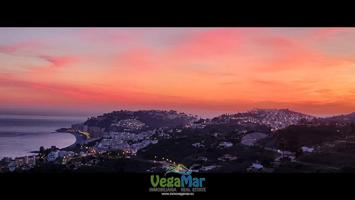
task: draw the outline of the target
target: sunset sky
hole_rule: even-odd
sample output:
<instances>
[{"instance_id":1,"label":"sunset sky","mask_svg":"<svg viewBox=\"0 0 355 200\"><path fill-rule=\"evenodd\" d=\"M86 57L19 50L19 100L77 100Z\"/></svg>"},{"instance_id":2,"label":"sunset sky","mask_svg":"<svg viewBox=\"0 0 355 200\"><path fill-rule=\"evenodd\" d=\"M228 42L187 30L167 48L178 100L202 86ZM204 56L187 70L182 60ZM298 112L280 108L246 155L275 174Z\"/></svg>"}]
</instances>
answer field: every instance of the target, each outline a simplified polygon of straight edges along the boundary
<instances>
[{"instance_id":1,"label":"sunset sky","mask_svg":"<svg viewBox=\"0 0 355 200\"><path fill-rule=\"evenodd\" d=\"M249 110L253 108L285 108L316 115L347 113L355 111L355 28L0 28L0 111L9 110L47 110L53 112L107 112L116 109L171 109L205 116Z\"/></svg>"}]
</instances>

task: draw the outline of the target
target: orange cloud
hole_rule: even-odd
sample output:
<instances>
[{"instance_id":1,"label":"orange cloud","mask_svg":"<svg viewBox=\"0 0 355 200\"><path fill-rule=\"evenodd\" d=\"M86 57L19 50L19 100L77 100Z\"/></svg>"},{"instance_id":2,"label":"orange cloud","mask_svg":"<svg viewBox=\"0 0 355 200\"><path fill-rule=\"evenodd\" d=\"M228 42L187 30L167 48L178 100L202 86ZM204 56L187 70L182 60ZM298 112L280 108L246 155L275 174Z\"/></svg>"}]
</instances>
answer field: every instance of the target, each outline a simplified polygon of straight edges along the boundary
<instances>
[{"instance_id":1,"label":"orange cloud","mask_svg":"<svg viewBox=\"0 0 355 200\"><path fill-rule=\"evenodd\" d=\"M0 67L14 76L0 76L0 90L4 91L0 96L1 104L5 105L15 101L31 102L33 104L49 104L59 107L66 105L96 108L115 106L145 108L168 108L181 110L234 111L256 107L287 107L309 112L335 112L337 107L342 111L349 111L355 107L352 103L355 98L353 94L355 82L353 76L355 61L350 51L336 51L338 46L329 46L329 41L316 38L332 39L332 45L337 44L342 48L347 41L345 47L352 51L352 40L346 41L340 37L349 30L337 29L308 29L292 32L292 29L268 29L202 28L181 30L171 29L158 30L152 29L96 29L70 32L68 43L65 36L58 42L51 43L51 48L37 48L36 44L18 42L11 45L0 45L0 52L11 55L0 55ZM48 36L42 41L51 42L50 33L42 33ZM351 34L347 34L346 39L351 39Z\"/></svg>"},{"instance_id":2,"label":"orange cloud","mask_svg":"<svg viewBox=\"0 0 355 200\"><path fill-rule=\"evenodd\" d=\"M22 93L16 93L16 99L20 99L21 94L25 96L35 93L36 95L43 94L43 98L39 100L42 103L48 102L50 104L57 102L58 105L67 103L73 105L73 103L79 106L89 106L126 105L124 106L135 105L150 106L158 104L159 105L168 105L177 104L183 102L190 102L189 98L157 94L146 92L135 92L121 88L105 88L93 85L78 85L50 82L40 82L25 80L10 76L8 77L4 76L0 76L0 84L2 88L6 88L21 89ZM4 99L11 98L10 94L1 94L0 99ZM34 99L29 98L29 103L36 104L40 103L33 100ZM21 98L24 103L27 100Z\"/></svg>"}]
</instances>

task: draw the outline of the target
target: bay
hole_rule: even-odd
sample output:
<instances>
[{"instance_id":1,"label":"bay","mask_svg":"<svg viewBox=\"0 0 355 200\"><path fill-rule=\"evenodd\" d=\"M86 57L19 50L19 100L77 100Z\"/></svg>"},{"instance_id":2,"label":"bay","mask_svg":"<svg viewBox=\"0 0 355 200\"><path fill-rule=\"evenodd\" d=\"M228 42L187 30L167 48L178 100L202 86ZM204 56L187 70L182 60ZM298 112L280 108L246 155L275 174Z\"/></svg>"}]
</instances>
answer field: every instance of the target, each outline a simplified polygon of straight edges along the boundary
<instances>
[{"instance_id":1,"label":"bay","mask_svg":"<svg viewBox=\"0 0 355 200\"><path fill-rule=\"evenodd\" d=\"M4 157L19 157L33 154L32 151L38 151L41 146L48 148L52 146L55 146L59 148L63 148L75 143L75 138L72 134L66 133L54 133L58 128L69 127L73 124L82 122L86 120L86 117L60 116L47 116L25 115L0 115L0 160Z\"/></svg>"}]
</instances>

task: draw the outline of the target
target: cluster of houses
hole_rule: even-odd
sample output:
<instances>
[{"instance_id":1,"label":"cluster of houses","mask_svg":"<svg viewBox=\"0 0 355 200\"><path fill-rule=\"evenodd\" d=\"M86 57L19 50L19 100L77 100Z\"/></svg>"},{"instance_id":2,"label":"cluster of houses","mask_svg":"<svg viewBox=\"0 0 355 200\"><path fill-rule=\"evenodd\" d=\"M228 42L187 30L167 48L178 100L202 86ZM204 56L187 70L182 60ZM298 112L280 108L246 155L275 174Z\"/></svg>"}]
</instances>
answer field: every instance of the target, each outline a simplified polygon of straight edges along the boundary
<instances>
[{"instance_id":1,"label":"cluster of houses","mask_svg":"<svg viewBox=\"0 0 355 200\"><path fill-rule=\"evenodd\" d=\"M134 119L124 119L126 120L121 120L116 123L112 123L111 126L112 127L119 127L124 129L124 131L134 131L142 129L145 125L146 124L138 120Z\"/></svg>"},{"instance_id":2,"label":"cluster of houses","mask_svg":"<svg viewBox=\"0 0 355 200\"><path fill-rule=\"evenodd\" d=\"M232 142L228 142L224 141L224 142L219 143L218 148L224 149L225 148L229 148L233 146L233 143Z\"/></svg>"},{"instance_id":3,"label":"cluster of houses","mask_svg":"<svg viewBox=\"0 0 355 200\"><path fill-rule=\"evenodd\" d=\"M13 158L6 157L1 160L0 171L4 171L4 172L8 171L12 172L16 170L17 169L27 170L33 168L36 164L36 160L38 159L36 155L31 155L33 156L25 156L21 157Z\"/></svg>"},{"instance_id":4,"label":"cluster of houses","mask_svg":"<svg viewBox=\"0 0 355 200\"><path fill-rule=\"evenodd\" d=\"M50 152L45 155L41 154L27 156L12 158L7 157L3 158L0 162L0 172L12 172L16 170L26 171L33 168L40 163L53 163L65 165L76 158L82 158L88 156L93 156L98 154L95 148L91 147L86 147L78 152L68 151L56 149L50 149ZM82 165L78 161L78 166Z\"/></svg>"},{"instance_id":5,"label":"cluster of houses","mask_svg":"<svg viewBox=\"0 0 355 200\"><path fill-rule=\"evenodd\" d=\"M146 147L151 144L155 144L158 142L157 138L152 137L157 134L156 130L151 130L149 131L145 131L140 133L120 132L111 132L103 136L102 140L96 145L96 148L100 151L121 150L128 152L126 153L136 154L138 150L139 150Z\"/></svg>"},{"instance_id":6,"label":"cluster of houses","mask_svg":"<svg viewBox=\"0 0 355 200\"><path fill-rule=\"evenodd\" d=\"M223 162L224 162L237 160L238 158L239 157L229 154L224 154L224 155L216 159Z\"/></svg>"},{"instance_id":7,"label":"cluster of houses","mask_svg":"<svg viewBox=\"0 0 355 200\"><path fill-rule=\"evenodd\" d=\"M187 123L184 127L186 128L201 129L205 128L209 123L210 125L210 120L208 119L199 119L197 120L192 120Z\"/></svg>"},{"instance_id":8,"label":"cluster of houses","mask_svg":"<svg viewBox=\"0 0 355 200\"><path fill-rule=\"evenodd\" d=\"M205 145L198 142L199 143L193 143L192 146L196 148L204 148L205 146Z\"/></svg>"},{"instance_id":9,"label":"cluster of houses","mask_svg":"<svg viewBox=\"0 0 355 200\"><path fill-rule=\"evenodd\" d=\"M223 149L233 147L233 143L232 142L228 142L225 141L221 142L218 144L218 148L221 149ZM205 146L205 145L199 142L195 143L193 143L192 146L196 148L204 148Z\"/></svg>"}]
</instances>

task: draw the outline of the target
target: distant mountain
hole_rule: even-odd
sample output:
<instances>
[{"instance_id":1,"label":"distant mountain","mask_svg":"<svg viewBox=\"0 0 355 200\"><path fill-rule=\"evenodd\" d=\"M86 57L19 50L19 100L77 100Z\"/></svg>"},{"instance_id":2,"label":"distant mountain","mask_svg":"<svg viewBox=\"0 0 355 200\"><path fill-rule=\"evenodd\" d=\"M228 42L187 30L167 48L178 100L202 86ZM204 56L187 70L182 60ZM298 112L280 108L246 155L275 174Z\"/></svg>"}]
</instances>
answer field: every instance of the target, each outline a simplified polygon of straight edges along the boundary
<instances>
[{"instance_id":1,"label":"distant mountain","mask_svg":"<svg viewBox=\"0 0 355 200\"><path fill-rule=\"evenodd\" d=\"M323 118L324 121L331 122L355 122L355 112L352 113L343 115L332 116L332 117Z\"/></svg>"},{"instance_id":2,"label":"distant mountain","mask_svg":"<svg viewBox=\"0 0 355 200\"><path fill-rule=\"evenodd\" d=\"M265 125L269 127L273 130L281 129L287 127L291 125L297 124L304 120L308 121L314 119L315 117L305 114L289 110L290 109L254 109L248 112L244 112L233 114L226 114L213 118L211 122L220 123L236 123L240 124L253 123L258 124Z\"/></svg>"}]
</instances>

